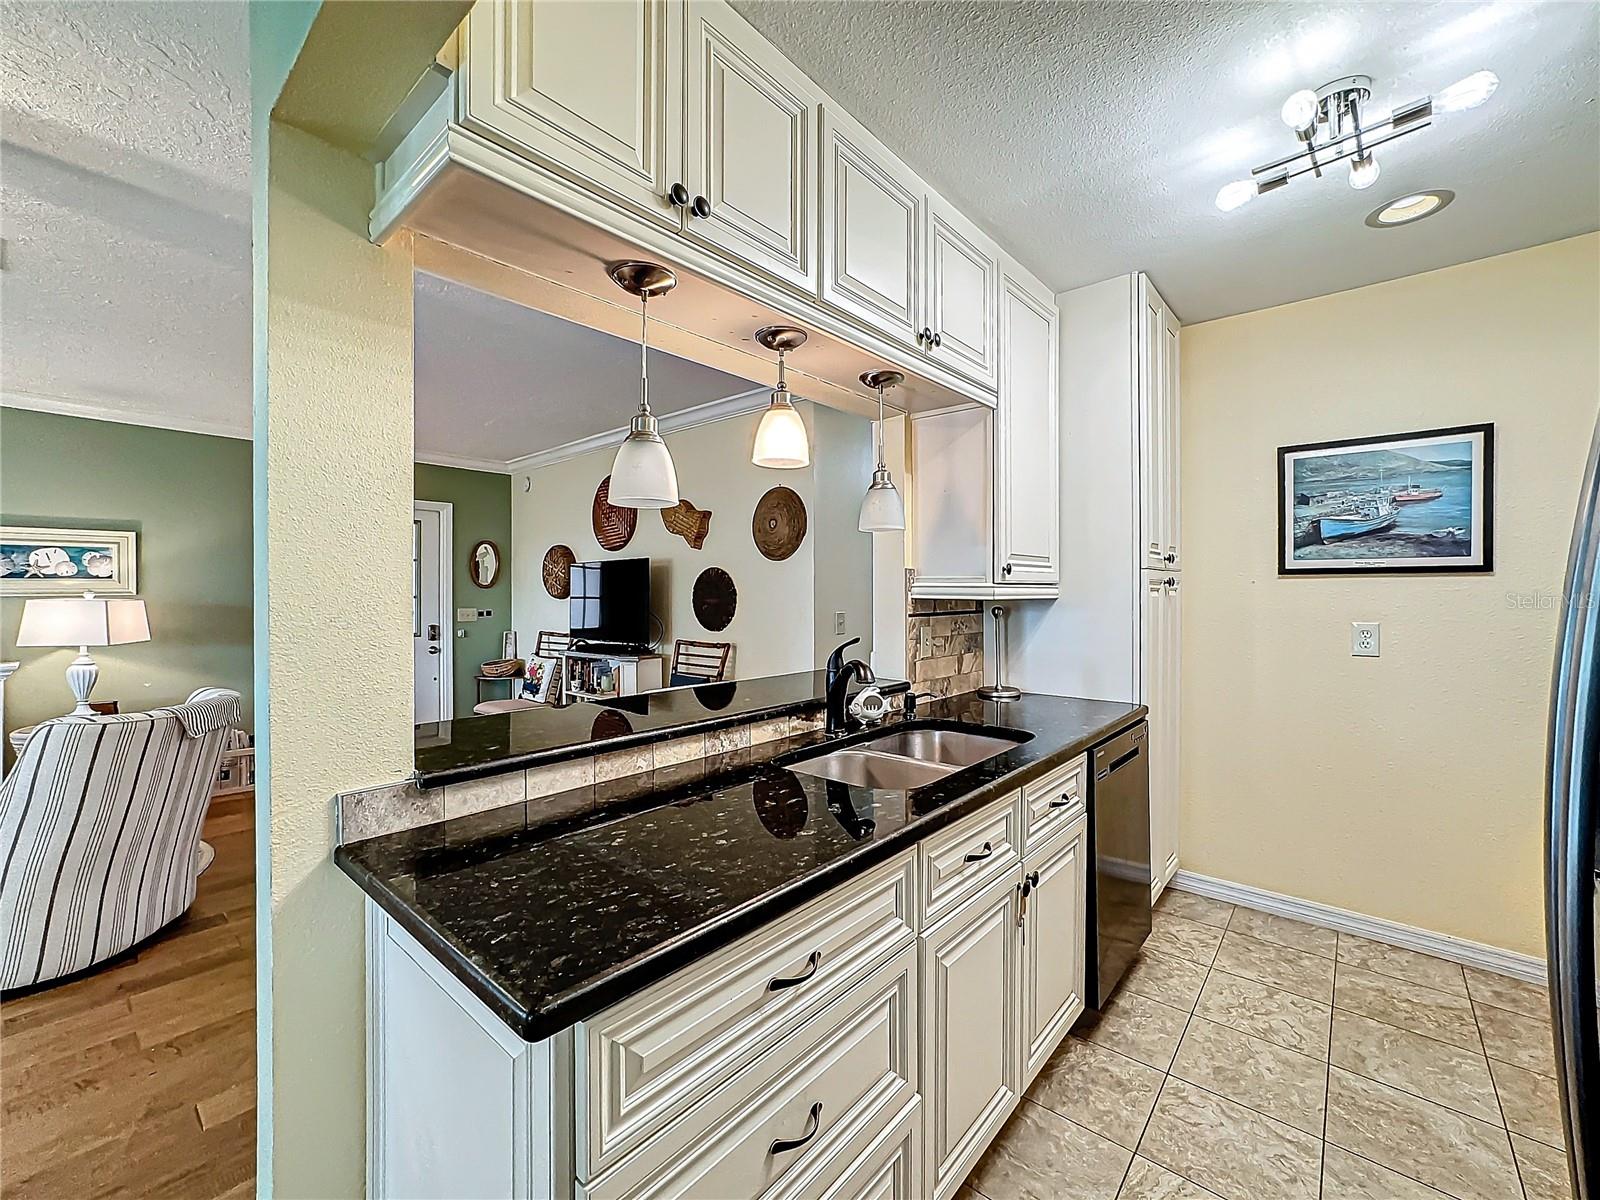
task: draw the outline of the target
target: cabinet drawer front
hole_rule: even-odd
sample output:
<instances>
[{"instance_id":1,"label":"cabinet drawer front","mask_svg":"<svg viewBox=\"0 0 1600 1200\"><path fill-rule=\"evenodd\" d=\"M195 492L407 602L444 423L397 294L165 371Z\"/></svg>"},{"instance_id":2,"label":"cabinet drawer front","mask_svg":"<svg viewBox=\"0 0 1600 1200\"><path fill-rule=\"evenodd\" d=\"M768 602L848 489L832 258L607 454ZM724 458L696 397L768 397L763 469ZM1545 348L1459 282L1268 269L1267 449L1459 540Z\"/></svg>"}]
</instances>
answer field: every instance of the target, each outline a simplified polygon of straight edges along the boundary
<instances>
[{"instance_id":1,"label":"cabinet drawer front","mask_svg":"<svg viewBox=\"0 0 1600 1200\"><path fill-rule=\"evenodd\" d=\"M680 1197L756 1197L817 1172L819 1165L837 1160L850 1162L881 1127L915 1099L917 1084L916 1041L917 949L912 942L860 984L675 1122L664 1137L592 1185L585 1193L589 1200L663 1200Z\"/></svg>"},{"instance_id":2,"label":"cabinet drawer front","mask_svg":"<svg viewBox=\"0 0 1600 1200\"><path fill-rule=\"evenodd\" d=\"M871 1137L863 1151L856 1152L860 1138L854 1138L846 1151L818 1165L816 1170L807 1174L792 1173L761 1200L799 1200L816 1196L820 1200L927 1200L922 1183L922 1106L920 1098L915 1097L897 1113L878 1118L868 1127Z\"/></svg>"},{"instance_id":3,"label":"cabinet drawer front","mask_svg":"<svg viewBox=\"0 0 1600 1200\"><path fill-rule=\"evenodd\" d=\"M993 804L923 841L923 929L996 879L1012 874L1020 863L1022 843L1017 795Z\"/></svg>"},{"instance_id":4,"label":"cabinet drawer front","mask_svg":"<svg viewBox=\"0 0 1600 1200\"><path fill-rule=\"evenodd\" d=\"M915 851L908 851L787 916L579 1025L577 1169L580 1178L594 1178L751 1060L789 1028L819 1010L914 935Z\"/></svg>"},{"instance_id":5,"label":"cabinet drawer front","mask_svg":"<svg viewBox=\"0 0 1600 1200\"><path fill-rule=\"evenodd\" d=\"M1023 792L1027 823L1026 847L1029 853L1058 830L1063 828L1086 812L1088 758L1085 754L1045 776L1025 786Z\"/></svg>"}]
</instances>

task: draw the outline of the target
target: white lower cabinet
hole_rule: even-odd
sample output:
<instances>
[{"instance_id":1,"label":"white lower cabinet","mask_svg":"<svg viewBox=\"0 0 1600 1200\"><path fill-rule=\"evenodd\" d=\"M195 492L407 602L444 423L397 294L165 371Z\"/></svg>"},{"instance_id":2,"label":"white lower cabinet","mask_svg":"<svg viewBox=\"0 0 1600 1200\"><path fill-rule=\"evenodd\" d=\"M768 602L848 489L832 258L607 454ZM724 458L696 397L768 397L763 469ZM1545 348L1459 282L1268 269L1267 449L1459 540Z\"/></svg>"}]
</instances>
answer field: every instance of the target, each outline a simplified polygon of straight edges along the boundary
<instances>
[{"instance_id":1,"label":"white lower cabinet","mask_svg":"<svg viewBox=\"0 0 1600 1200\"><path fill-rule=\"evenodd\" d=\"M415 1197L496 1196L547 1200L949 1200L1011 1114L1028 1082L1083 1010L1086 860L1081 758L980 809L783 917L542 1042L524 1042L379 907L368 903L368 1195Z\"/></svg>"},{"instance_id":2,"label":"white lower cabinet","mask_svg":"<svg viewBox=\"0 0 1600 1200\"><path fill-rule=\"evenodd\" d=\"M952 1196L1014 1108L1020 1096L1018 1042L1021 1019L1018 911L1021 887L1008 878L978 894L922 935L922 1058L929 1192L936 1200Z\"/></svg>"}]
</instances>

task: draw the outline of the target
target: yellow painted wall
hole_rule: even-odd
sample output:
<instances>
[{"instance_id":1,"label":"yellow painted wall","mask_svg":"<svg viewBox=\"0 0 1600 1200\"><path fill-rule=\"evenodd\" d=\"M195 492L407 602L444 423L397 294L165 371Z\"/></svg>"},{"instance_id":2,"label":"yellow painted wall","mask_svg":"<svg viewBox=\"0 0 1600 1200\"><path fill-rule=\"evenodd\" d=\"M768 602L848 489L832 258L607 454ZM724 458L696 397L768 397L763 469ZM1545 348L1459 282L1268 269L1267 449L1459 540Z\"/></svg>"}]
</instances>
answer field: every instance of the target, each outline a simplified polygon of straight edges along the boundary
<instances>
[{"instance_id":1,"label":"yellow painted wall","mask_svg":"<svg viewBox=\"0 0 1600 1200\"><path fill-rule=\"evenodd\" d=\"M412 491L412 264L408 234L379 249L363 233L373 191L370 163L276 120L271 126L267 261L265 438L257 453L264 461L269 768L270 942L262 955L270 973L271 1195L290 1197L360 1196L364 1185L363 925L360 890L333 864L332 797L340 791L404 777L412 770L410 596L403 575L410 551Z\"/></svg>"},{"instance_id":2,"label":"yellow painted wall","mask_svg":"<svg viewBox=\"0 0 1600 1200\"><path fill-rule=\"evenodd\" d=\"M1352 291L1184 328L1182 347L1182 513L1186 553L1183 635L1182 864L1186 869L1542 957L1542 794L1547 711L1560 590L1581 475L1600 400L1600 233ZM1482 422L1496 424L1496 570L1484 576L1277 577L1275 449L1281 445ZM1350 621L1382 621L1382 658L1350 657Z\"/></svg>"}]
</instances>

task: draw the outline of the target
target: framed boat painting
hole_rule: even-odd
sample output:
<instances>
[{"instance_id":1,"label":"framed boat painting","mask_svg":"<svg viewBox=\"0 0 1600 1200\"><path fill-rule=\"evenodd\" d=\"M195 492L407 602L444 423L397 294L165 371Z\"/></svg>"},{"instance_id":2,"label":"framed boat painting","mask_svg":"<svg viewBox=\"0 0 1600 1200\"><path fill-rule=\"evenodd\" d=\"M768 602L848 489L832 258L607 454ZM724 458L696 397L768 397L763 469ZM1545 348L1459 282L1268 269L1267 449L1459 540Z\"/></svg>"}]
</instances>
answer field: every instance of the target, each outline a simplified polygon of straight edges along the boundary
<instances>
[{"instance_id":1,"label":"framed boat painting","mask_svg":"<svg viewBox=\"0 0 1600 1200\"><path fill-rule=\"evenodd\" d=\"M1493 570L1493 424L1483 424L1278 448L1278 562L1280 575L1453 572L1487 572Z\"/></svg>"},{"instance_id":2,"label":"framed boat painting","mask_svg":"<svg viewBox=\"0 0 1600 1200\"><path fill-rule=\"evenodd\" d=\"M89 589L103 596L129 596L137 593L137 532L129 531L0 526L0 595L35 596L77 596Z\"/></svg>"}]
</instances>

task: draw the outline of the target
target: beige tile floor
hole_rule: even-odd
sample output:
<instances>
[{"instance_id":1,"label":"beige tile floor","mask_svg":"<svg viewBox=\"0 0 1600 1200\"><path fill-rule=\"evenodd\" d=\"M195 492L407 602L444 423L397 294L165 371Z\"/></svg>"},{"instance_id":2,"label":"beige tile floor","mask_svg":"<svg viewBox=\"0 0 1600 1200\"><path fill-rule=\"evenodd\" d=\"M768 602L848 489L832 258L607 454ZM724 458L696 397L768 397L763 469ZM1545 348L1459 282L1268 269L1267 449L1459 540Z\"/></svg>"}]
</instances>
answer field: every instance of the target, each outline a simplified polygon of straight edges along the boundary
<instances>
[{"instance_id":1,"label":"beige tile floor","mask_svg":"<svg viewBox=\"0 0 1600 1200\"><path fill-rule=\"evenodd\" d=\"M1569 1200L1545 990L1416 953L1169 889L1159 903L1144 953L1102 1015L1086 1017L1040 1074L1011 1120L957 1197L964 1200Z\"/></svg>"}]
</instances>

